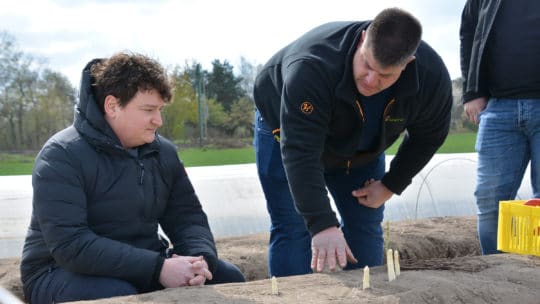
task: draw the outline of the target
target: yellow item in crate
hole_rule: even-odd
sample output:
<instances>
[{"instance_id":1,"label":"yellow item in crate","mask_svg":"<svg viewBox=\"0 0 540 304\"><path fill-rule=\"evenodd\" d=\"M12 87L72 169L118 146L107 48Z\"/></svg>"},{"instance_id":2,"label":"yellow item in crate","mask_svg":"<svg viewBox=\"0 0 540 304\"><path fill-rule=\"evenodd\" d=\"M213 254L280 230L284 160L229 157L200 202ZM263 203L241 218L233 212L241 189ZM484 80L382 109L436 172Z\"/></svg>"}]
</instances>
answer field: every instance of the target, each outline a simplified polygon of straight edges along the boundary
<instances>
[{"instance_id":1,"label":"yellow item in crate","mask_svg":"<svg viewBox=\"0 0 540 304\"><path fill-rule=\"evenodd\" d=\"M499 210L497 247L499 251L540 256L540 206L535 205L533 200L515 200L511 201L500 201ZM528 201L529 205L525 205Z\"/></svg>"}]
</instances>

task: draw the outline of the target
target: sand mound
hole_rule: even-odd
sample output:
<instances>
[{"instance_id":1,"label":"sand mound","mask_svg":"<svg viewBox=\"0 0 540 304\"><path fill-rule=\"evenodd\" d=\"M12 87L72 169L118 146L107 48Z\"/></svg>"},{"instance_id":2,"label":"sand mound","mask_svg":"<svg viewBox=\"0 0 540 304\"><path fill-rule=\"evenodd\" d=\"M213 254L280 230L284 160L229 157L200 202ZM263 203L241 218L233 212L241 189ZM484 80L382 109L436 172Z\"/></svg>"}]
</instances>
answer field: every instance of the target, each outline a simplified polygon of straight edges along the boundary
<instances>
[{"instance_id":1,"label":"sand mound","mask_svg":"<svg viewBox=\"0 0 540 304\"><path fill-rule=\"evenodd\" d=\"M402 269L401 275L394 281L388 282L385 266L371 268L371 289L362 290L362 270L345 271L278 278L279 295L272 295L270 281L267 276L267 233L222 239L217 239L218 251L221 258L232 262L241 268L249 283L170 289L141 295L93 301L88 303L248 303L459 303L539 303L540 295L540 257L505 254L479 257L479 248L476 232L476 218L448 217L409 221L393 222L389 224L388 247L400 250ZM19 259L0 259L0 284L20 296L21 292L18 271Z\"/></svg>"}]
</instances>

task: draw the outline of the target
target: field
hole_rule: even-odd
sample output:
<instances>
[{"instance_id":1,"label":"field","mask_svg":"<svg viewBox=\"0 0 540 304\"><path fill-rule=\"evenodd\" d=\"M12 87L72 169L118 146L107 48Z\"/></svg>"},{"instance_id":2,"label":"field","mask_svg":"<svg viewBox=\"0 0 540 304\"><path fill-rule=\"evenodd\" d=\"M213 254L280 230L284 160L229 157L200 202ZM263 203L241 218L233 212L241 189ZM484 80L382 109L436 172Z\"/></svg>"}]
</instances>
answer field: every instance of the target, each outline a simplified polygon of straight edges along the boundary
<instances>
[{"instance_id":1,"label":"field","mask_svg":"<svg viewBox=\"0 0 540 304\"><path fill-rule=\"evenodd\" d=\"M227 149L212 149L206 148L198 149L194 148L180 149L179 154L186 167L236 164L251 163L255 162L253 147L245 147L247 148ZM6 153L0 153L0 175L26 175L31 174L35 156ZM457 133L449 135L443 146L439 149L438 153L467 153L474 152L474 144L477 133ZM391 155L396 153L400 140L399 140L387 150L387 154Z\"/></svg>"}]
</instances>

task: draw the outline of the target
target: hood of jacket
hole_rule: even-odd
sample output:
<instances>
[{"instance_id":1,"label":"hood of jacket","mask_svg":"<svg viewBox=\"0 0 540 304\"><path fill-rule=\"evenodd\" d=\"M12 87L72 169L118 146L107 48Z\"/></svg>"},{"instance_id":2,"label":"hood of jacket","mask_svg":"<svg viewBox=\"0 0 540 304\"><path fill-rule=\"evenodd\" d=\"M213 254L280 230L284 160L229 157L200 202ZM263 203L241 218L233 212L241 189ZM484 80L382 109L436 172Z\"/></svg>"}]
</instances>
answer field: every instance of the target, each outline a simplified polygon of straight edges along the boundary
<instances>
[{"instance_id":1,"label":"hood of jacket","mask_svg":"<svg viewBox=\"0 0 540 304\"><path fill-rule=\"evenodd\" d=\"M96 97L93 88L94 79L91 74L91 67L105 59L93 59L87 63L82 72L80 86L79 99L75 107L74 116L74 126L81 136L91 144L98 149L110 152L124 152L126 148L123 148L119 139L106 120L96 101ZM158 146L158 135L154 142L142 146L146 149L156 150Z\"/></svg>"}]
</instances>

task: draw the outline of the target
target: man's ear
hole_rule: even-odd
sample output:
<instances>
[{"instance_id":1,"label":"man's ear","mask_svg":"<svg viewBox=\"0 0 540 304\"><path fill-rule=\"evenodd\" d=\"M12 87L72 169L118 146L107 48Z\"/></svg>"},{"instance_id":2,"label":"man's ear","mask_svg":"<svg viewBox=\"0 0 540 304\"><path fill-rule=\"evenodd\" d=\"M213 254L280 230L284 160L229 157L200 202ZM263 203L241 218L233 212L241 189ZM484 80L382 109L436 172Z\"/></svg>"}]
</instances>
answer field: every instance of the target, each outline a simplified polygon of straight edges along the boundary
<instances>
[{"instance_id":1,"label":"man's ear","mask_svg":"<svg viewBox=\"0 0 540 304\"><path fill-rule=\"evenodd\" d=\"M414 61L417 58L413 55L411 56L410 56L402 66L402 71L404 71L410 62Z\"/></svg>"},{"instance_id":2,"label":"man's ear","mask_svg":"<svg viewBox=\"0 0 540 304\"><path fill-rule=\"evenodd\" d=\"M364 42L365 42L366 36L366 30L363 30L361 34L360 40L358 44L357 48L361 48Z\"/></svg>"},{"instance_id":3,"label":"man's ear","mask_svg":"<svg viewBox=\"0 0 540 304\"><path fill-rule=\"evenodd\" d=\"M105 97L104 104L104 111L105 115L111 117L115 117L116 113L116 112L119 107L118 99L112 95L108 95Z\"/></svg>"}]
</instances>

